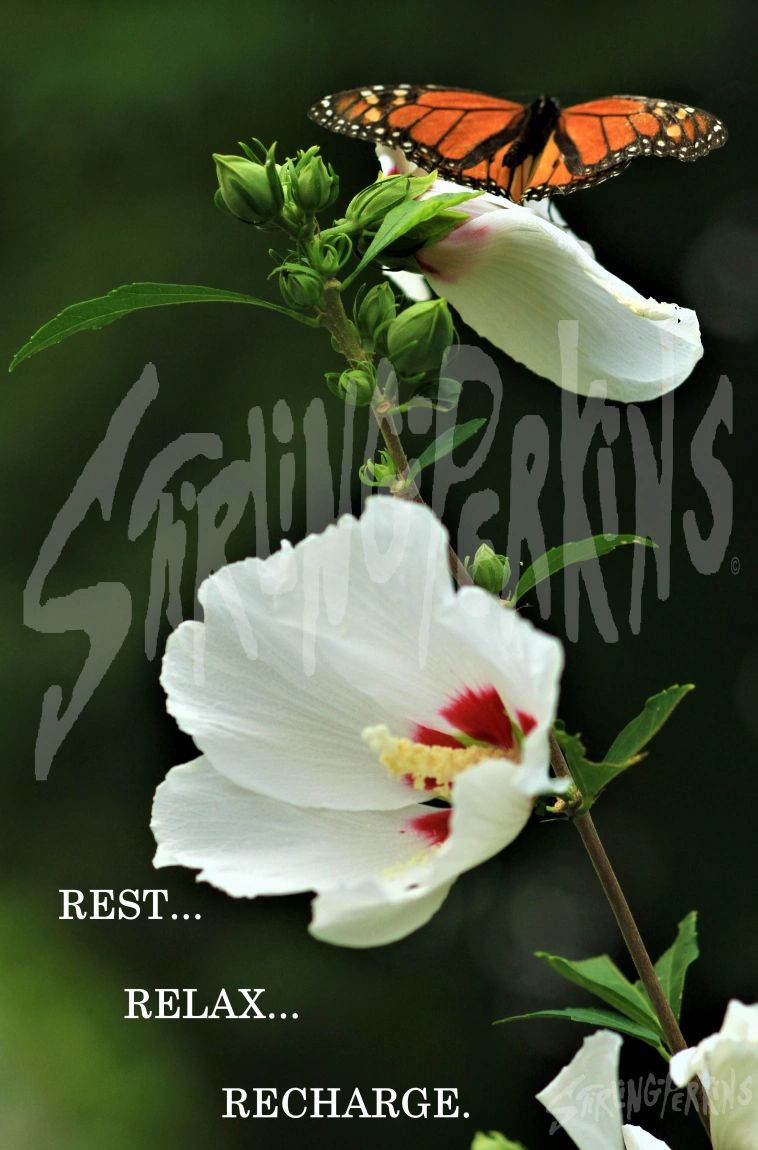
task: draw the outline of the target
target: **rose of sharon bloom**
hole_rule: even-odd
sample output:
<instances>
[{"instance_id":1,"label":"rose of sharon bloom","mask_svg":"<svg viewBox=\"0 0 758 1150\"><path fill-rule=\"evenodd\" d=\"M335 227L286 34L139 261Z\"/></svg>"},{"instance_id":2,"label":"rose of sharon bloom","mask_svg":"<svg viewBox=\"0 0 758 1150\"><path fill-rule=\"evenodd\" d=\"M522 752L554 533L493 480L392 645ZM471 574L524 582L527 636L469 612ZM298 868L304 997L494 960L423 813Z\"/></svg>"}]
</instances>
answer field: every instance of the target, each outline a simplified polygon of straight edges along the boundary
<instances>
[{"instance_id":1,"label":"rose of sharon bloom","mask_svg":"<svg viewBox=\"0 0 758 1150\"><path fill-rule=\"evenodd\" d=\"M155 865L199 868L199 877L238 898L315 891L311 933L337 945L368 946L392 942L422 926L439 908L457 876L496 854L517 837L529 818L537 795L561 792L562 784L549 775L548 735L555 713L562 656L560 645L479 587L454 591L448 567L446 531L426 507L379 495L369 500L360 520L345 515L336 525L264 560L250 559L225 567L210 577L199 590L205 622L184 622L169 639L162 674L170 712L195 741L201 757L171 770L155 796L152 826L158 845Z\"/></svg>"},{"instance_id":2,"label":"rose of sharon bloom","mask_svg":"<svg viewBox=\"0 0 758 1150\"><path fill-rule=\"evenodd\" d=\"M711 1138L714 1150L758 1150L758 1005L748 1006L733 1000L729 1005L721 1031L705 1040L697 1047L683 1051L672 1058L669 1069L673 1082L682 1088L699 1076L709 1098ZM577 1055L537 1097L562 1126L579 1150L669 1150L668 1145L635 1125L622 1125L619 1085L619 1057L622 1041L617 1033L599 1031L585 1040Z\"/></svg>"},{"instance_id":3,"label":"rose of sharon bloom","mask_svg":"<svg viewBox=\"0 0 758 1150\"><path fill-rule=\"evenodd\" d=\"M669 1150L666 1144L636 1126L623 1126L619 1085L619 1059L622 1041L618 1033L602 1030L585 1039L581 1048L572 1060L536 1097L560 1124L579 1150Z\"/></svg>"},{"instance_id":4,"label":"rose of sharon bloom","mask_svg":"<svg viewBox=\"0 0 758 1150\"><path fill-rule=\"evenodd\" d=\"M440 241L417 252L416 263L429 285L450 303L470 327L532 371L575 393L600 395L623 402L638 402L656 398L677 387L688 377L703 353L697 317L692 310L647 298L601 266L588 245L579 241L564 223L550 200L520 206L500 197L485 194L456 207L469 218ZM411 169L401 152L380 147L376 149L385 174ZM397 285L413 298L423 298L427 285L400 272ZM428 195L461 190L458 186L438 179Z\"/></svg>"},{"instance_id":5,"label":"rose of sharon bloom","mask_svg":"<svg viewBox=\"0 0 758 1150\"><path fill-rule=\"evenodd\" d=\"M758 1150L758 1004L749 1006L733 999L728 1006L721 1030L702 1041L697 1047L682 1051L671 1059L670 1076L677 1085L684 1086L697 1076L703 1084L709 1099L711 1134L714 1150Z\"/></svg>"}]
</instances>

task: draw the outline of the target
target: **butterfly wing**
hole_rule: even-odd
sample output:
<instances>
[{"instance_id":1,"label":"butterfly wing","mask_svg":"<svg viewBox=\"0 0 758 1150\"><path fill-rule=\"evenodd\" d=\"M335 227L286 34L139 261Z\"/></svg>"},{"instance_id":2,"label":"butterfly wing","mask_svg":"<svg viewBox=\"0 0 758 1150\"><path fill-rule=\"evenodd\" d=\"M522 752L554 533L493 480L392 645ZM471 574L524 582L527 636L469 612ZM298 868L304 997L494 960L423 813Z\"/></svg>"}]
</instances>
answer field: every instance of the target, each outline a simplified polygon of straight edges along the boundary
<instances>
[{"instance_id":1,"label":"butterfly wing","mask_svg":"<svg viewBox=\"0 0 758 1150\"><path fill-rule=\"evenodd\" d=\"M503 161L521 133L527 117L527 110L522 104L476 92L430 85L411 85L377 86L347 90L325 98L310 109L309 116L318 123L338 133L401 149L409 160L428 170L434 169L459 183L468 184L501 194L508 194L503 183L513 183L514 169L504 168Z\"/></svg>"},{"instance_id":2,"label":"butterfly wing","mask_svg":"<svg viewBox=\"0 0 758 1150\"><path fill-rule=\"evenodd\" d=\"M723 145L728 137L725 127L715 116L701 109L665 100L631 96L616 96L570 107L563 111L538 161L531 170L523 198L537 199L556 193L566 193L594 184L618 174L634 157L645 155L671 156L683 161L692 161Z\"/></svg>"},{"instance_id":3,"label":"butterfly wing","mask_svg":"<svg viewBox=\"0 0 758 1150\"><path fill-rule=\"evenodd\" d=\"M633 96L614 96L561 110L554 100L543 97L530 106L476 92L431 85L375 86L344 91L327 97L309 109L311 119L335 132L401 149L410 161L451 179L518 202L580 190L619 174L636 155L673 156L684 161L696 160L726 142L726 127L712 113L670 101Z\"/></svg>"}]
</instances>

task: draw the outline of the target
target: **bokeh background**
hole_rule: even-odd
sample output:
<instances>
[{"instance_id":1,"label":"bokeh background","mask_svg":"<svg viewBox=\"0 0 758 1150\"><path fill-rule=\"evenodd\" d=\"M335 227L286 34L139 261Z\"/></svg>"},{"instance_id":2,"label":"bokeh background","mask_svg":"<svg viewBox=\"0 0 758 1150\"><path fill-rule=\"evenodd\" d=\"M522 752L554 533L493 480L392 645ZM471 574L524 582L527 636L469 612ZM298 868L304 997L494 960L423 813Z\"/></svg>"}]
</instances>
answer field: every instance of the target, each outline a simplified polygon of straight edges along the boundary
<instances>
[{"instance_id":1,"label":"bokeh background","mask_svg":"<svg viewBox=\"0 0 758 1150\"><path fill-rule=\"evenodd\" d=\"M0 1146L14 1150L220 1147L353 1146L464 1150L476 1129L499 1127L534 1150L548 1144L548 1123L533 1095L576 1050L581 1028L544 1022L492 1028L498 1016L581 1000L531 957L540 948L579 958L606 950L629 968L576 836L566 826L534 826L502 857L464 878L430 926L399 945L362 954L330 948L309 939L307 898L239 903L195 883L189 871L152 872L148 816L153 787L192 750L165 715L155 661L146 660L143 636L155 526L130 543L126 529L136 487L154 454L184 432L215 432L224 440L224 461L248 457L247 412L259 404L266 425L270 490L276 490L280 450L270 433L273 405L284 395L293 413L300 468L303 412L335 361L321 336L250 308L196 307L140 315L31 360L4 384L2 422L3 770L0 913ZM186 281L264 293L267 239L214 211L211 156L254 134L279 141L286 152L318 140L341 172L346 196L374 177L371 149L325 134L305 119L306 108L324 93L355 84L409 80L447 82L529 100L544 90L570 102L616 91L639 91L693 102L719 113L731 131L728 147L695 167L646 161L609 183L565 201L565 215L609 267L648 294L698 307L707 354L676 399L671 597L659 603L651 566L646 577L640 635L628 623L631 562L623 551L605 562L606 582L620 637L604 642L584 601L578 643L570 643L561 714L599 753L649 694L674 681L699 686L655 743L650 758L604 798L596 816L653 951L663 950L686 911L700 908L702 957L691 972L683 1029L694 1040L717 1028L728 996L756 1000L755 811L758 651L755 629L755 378L750 342L756 330L753 155L749 5L732 2L528 4L234 0L90 4L8 1L2 38L3 360L60 307L132 280ZM41 634L22 626L22 590L52 523L123 397L149 360L156 364L161 388L129 449L108 523L93 506L70 539L45 588L61 595L104 579L122 581L132 596L133 620L126 643L56 757L48 782L34 781L33 759L42 695L50 684L62 684L66 701L88 649L83 633ZM457 1122L251 1123L221 1121L221 1085L457 1085L471 1118ZM689 463L690 441L724 372L734 386L734 429L719 431L715 450L734 481L734 527L723 565L710 576L696 572L683 545L682 513L693 507L707 533L709 505ZM234 987L269 986L271 1000L301 1014L299 1023L257 1025L123 1021L125 986ZM502 510L485 532L500 544L506 533L511 428L527 412L542 415L559 447L560 396L557 390L495 352L507 396L495 448L477 481L501 494ZM201 921L59 923L59 887L148 887L168 885L173 908ZM622 529L632 526L635 482L624 429L615 456ZM704 1145L695 1120L658 1120L659 1104L640 1119L679 1148ZM548 541L561 540L561 473L553 460L542 505ZM182 608L191 615L196 518L176 502L189 533ZM229 559L251 552L257 527L251 510L229 540ZM663 1072L629 1041L623 1073ZM203 486L222 464L196 462L176 477ZM305 530L302 467L289 535ZM549 628L562 635L562 590L557 580ZM660 441L660 409L653 403L644 412L653 442ZM463 416L480 414L483 398L475 388L463 397Z\"/></svg>"}]
</instances>

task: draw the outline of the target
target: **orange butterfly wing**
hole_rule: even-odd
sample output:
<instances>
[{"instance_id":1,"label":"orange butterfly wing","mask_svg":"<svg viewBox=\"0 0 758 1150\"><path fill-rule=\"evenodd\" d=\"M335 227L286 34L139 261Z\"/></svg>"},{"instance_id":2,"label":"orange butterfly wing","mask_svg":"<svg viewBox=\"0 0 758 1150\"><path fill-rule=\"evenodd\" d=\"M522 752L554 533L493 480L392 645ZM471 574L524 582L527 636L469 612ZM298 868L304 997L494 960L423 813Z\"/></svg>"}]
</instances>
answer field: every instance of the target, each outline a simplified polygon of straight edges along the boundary
<instances>
[{"instance_id":1,"label":"orange butterfly wing","mask_svg":"<svg viewBox=\"0 0 758 1150\"><path fill-rule=\"evenodd\" d=\"M527 117L527 108L519 103L471 91L428 85L421 86L407 85L389 86L377 85L373 87L347 90L325 98L309 110L309 117L334 132L401 149L409 160L428 170L432 169L459 182L505 194L498 185L503 158L513 141L518 139Z\"/></svg>"},{"instance_id":2,"label":"orange butterfly wing","mask_svg":"<svg viewBox=\"0 0 758 1150\"><path fill-rule=\"evenodd\" d=\"M571 107L563 111L554 130L530 175L524 198L541 198L546 195L574 191L619 174L634 157L646 155L670 156L683 161L694 161L727 142L726 128L716 117L706 111L666 100L631 96L615 96Z\"/></svg>"},{"instance_id":3,"label":"orange butterfly wing","mask_svg":"<svg viewBox=\"0 0 758 1150\"><path fill-rule=\"evenodd\" d=\"M636 155L673 156L681 160L694 160L725 143L726 128L710 113L682 104L643 97L616 96L574 106L562 111L554 99L542 97L529 106L477 92L426 85L377 86L347 90L325 98L309 110L310 118L335 132L401 149L410 161L454 180L518 202L572 192L619 174Z\"/></svg>"}]
</instances>

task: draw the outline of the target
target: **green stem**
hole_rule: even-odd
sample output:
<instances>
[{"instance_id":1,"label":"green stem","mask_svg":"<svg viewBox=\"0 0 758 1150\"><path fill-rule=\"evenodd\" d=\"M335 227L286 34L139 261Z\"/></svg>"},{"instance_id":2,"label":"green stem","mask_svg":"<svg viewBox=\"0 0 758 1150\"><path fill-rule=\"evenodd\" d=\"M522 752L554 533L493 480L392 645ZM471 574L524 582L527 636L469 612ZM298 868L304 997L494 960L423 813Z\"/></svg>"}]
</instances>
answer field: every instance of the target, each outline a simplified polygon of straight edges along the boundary
<instances>
[{"instance_id":1,"label":"green stem","mask_svg":"<svg viewBox=\"0 0 758 1150\"><path fill-rule=\"evenodd\" d=\"M572 820L607 899L636 970L652 1004L666 1040L669 1051L674 1054L687 1048L687 1044L666 996L631 910L590 814L577 815ZM559 778L572 778L570 768L552 731L550 737L551 766ZM707 1108L707 1099L701 1082L697 1085L696 1109L706 1132L710 1136Z\"/></svg>"},{"instance_id":2,"label":"green stem","mask_svg":"<svg viewBox=\"0 0 758 1150\"><path fill-rule=\"evenodd\" d=\"M393 462L399 482L390 490L394 496L420 503L424 501L417 484L411 475L409 462L402 445L391 410L393 405L377 386L371 404L371 412L386 448ZM355 328L346 314L342 300L340 281L331 278L325 285L320 318L334 339L350 366L359 367L371 363L372 357L363 347ZM452 575L460 586L472 584L473 580L451 545L448 546L448 557Z\"/></svg>"}]
</instances>

